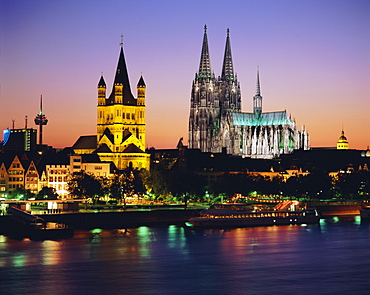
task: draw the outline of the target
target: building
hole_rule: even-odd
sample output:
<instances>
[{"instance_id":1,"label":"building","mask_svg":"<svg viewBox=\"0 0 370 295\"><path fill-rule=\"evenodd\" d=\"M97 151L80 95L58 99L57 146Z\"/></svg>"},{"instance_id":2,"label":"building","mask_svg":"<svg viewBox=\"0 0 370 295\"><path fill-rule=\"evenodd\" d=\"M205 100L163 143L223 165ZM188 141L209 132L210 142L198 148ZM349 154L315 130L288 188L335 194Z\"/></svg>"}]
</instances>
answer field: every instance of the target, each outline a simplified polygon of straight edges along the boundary
<instances>
[{"instance_id":1,"label":"building","mask_svg":"<svg viewBox=\"0 0 370 295\"><path fill-rule=\"evenodd\" d=\"M32 128L26 128L19 129L7 129L3 130L3 142L0 142L0 150L7 151L17 152L22 151L31 151L35 149L36 145L37 130Z\"/></svg>"},{"instance_id":2,"label":"building","mask_svg":"<svg viewBox=\"0 0 370 295\"><path fill-rule=\"evenodd\" d=\"M78 173L82 171L92 174L96 177L112 177L116 169L116 168L112 162L102 162L96 154L84 154L80 155L78 154L74 154L69 157L70 158L69 173L71 175L74 173Z\"/></svg>"},{"instance_id":3,"label":"building","mask_svg":"<svg viewBox=\"0 0 370 295\"><path fill-rule=\"evenodd\" d=\"M145 104L146 94L146 86L143 77L141 76L137 85L137 99L132 94L122 44L121 45L120 53L114 81L111 93L107 98L106 94L107 88L103 76L101 76L98 86L97 127L97 136L81 136L76 142L73 147L75 154L90 154L95 152L103 162L113 162L118 169L124 169L130 167L138 169L149 169L150 164L149 155L145 152L146 140L146 108Z\"/></svg>"},{"instance_id":4,"label":"building","mask_svg":"<svg viewBox=\"0 0 370 295\"><path fill-rule=\"evenodd\" d=\"M299 131L294 120L288 114L286 110L275 112L263 112L259 74L257 70L257 82L256 93L253 99L253 113L241 112L241 97L240 84L234 71L231 51L230 34L228 29L221 76L217 77L212 73L208 45L207 30L205 25L199 70L196 74L192 85L188 140L190 149L199 149L203 152L221 153L224 148L227 154L238 156L267 159L276 157L282 154L288 154L299 149L309 150L309 137L304 127Z\"/></svg>"},{"instance_id":5,"label":"building","mask_svg":"<svg viewBox=\"0 0 370 295\"><path fill-rule=\"evenodd\" d=\"M343 149L347 150L349 148L349 144L347 139L344 134L344 132L342 129L341 135L338 140L337 145L337 149Z\"/></svg>"}]
</instances>

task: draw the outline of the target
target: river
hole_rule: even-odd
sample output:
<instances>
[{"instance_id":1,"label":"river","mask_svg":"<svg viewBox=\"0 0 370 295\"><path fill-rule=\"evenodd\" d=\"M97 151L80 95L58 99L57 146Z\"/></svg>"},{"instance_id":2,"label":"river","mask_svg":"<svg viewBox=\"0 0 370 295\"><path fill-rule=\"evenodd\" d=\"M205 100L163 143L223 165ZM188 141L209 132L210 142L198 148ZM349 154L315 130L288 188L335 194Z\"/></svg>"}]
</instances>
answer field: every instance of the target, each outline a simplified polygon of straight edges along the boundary
<instances>
[{"instance_id":1,"label":"river","mask_svg":"<svg viewBox=\"0 0 370 295\"><path fill-rule=\"evenodd\" d=\"M319 225L255 227L223 230L219 229L208 229L198 230L174 225L159 227L140 227L126 230L112 230L76 231L74 238L58 241L16 241L0 235L0 294L201 294L370 294L370 223L362 222L359 217L340 219L336 218L322 219Z\"/></svg>"}]
</instances>

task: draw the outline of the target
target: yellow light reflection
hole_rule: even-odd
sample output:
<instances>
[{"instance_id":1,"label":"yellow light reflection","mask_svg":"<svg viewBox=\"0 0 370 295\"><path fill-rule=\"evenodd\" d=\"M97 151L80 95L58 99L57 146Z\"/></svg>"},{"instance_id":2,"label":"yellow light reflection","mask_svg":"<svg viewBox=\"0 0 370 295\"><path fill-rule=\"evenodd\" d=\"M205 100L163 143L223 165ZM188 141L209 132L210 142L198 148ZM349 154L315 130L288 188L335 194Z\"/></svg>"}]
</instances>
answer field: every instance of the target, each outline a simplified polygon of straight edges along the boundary
<instances>
[{"instance_id":1,"label":"yellow light reflection","mask_svg":"<svg viewBox=\"0 0 370 295\"><path fill-rule=\"evenodd\" d=\"M48 240L44 240L46 241L43 241L42 245L44 249L42 253L43 253L43 260L42 264L45 265L55 265L60 263L61 261L61 257L60 246L61 242L54 241Z\"/></svg>"}]
</instances>

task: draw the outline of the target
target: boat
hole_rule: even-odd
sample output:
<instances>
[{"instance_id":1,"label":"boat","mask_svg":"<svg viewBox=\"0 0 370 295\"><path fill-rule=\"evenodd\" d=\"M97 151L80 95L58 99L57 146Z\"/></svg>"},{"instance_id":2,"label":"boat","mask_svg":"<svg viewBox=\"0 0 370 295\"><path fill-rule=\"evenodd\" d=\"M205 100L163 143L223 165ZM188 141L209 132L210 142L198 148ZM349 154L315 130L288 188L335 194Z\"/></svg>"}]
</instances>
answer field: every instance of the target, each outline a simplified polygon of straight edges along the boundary
<instances>
[{"instance_id":1,"label":"boat","mask_svg":"<svg viewBox=\"0 0 370 295\"><path fill-rule=\"evenodd\" d=\"M260 226L306 224L315 224L319 223L320 217L315 208L311 208L299 207L299 201L285 201L272 208L261 205L253 205L229 203L223 204L212 204L209 209L204 210L200 212L200 216L188 219L190 224L195 227L237 227Z\"/></svg>"},{"instance_id":2,"label":"boat","mask_svg":"<svg viewBox=\"0 0 370 295\"><path fill-rule=\"evenodd\" d=\"M63 223L59 222L48 222L41 218L33 215L14 207L10 206L7 209L8 214L10 214L11 219L8 227L7 234L12 237L19 238L28 238L32 240L36 240L59 239L69 238L73 237L74 229Z\"/></svg>"}]
</instances>

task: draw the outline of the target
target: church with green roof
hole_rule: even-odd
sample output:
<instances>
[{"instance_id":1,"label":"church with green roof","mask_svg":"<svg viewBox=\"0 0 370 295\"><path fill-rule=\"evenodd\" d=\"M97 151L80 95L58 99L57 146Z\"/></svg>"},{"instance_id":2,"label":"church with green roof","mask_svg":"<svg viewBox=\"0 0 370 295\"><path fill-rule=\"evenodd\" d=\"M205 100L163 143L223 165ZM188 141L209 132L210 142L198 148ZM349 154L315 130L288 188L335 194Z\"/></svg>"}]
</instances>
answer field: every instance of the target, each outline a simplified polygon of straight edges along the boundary
<instances>
[{"instance_id":1,"label":"church with green roof","mask_svg":"<svg viewBox=\"0 0 370 295\"><path fill-rule=\"evenodd\" d=\"M298 149L309 150L309 135L303 126L299 131L296 123L286 111L262 112L262 99L260 86L259 69L257 73L256 93L253 99L253 113L241 112L241 91L237 76L234 72L231 52L230 35L228 28L221 76L217 77L211 71L211 65L208 44L207 29L205 25L204 31L203 42L199 69L192 84L191 101L189 120L188 149L199 149L203 152L219 153L225 150L229 154L237 156L266 159L277 157L282 154L288 154Z\"/></svg>"}]
</instances>

